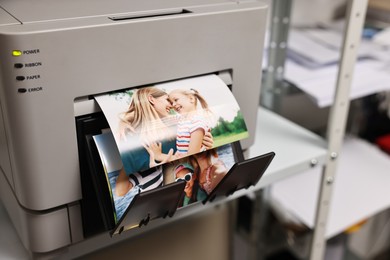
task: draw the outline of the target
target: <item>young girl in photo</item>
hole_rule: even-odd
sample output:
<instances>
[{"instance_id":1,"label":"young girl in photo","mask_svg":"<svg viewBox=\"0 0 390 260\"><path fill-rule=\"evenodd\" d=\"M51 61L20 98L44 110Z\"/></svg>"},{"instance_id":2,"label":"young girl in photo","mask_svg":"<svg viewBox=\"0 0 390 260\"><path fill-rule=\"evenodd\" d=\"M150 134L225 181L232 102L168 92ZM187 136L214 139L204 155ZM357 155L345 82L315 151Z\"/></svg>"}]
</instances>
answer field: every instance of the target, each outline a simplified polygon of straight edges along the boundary
<instances>
[{"instance_id":1,"label":"young girl in photo","mask_svg":"<svg viewBox=\"0 0 390 260\"><path fill-rule=\"evenodd\" d=\"M176 144L177 154L179 158L188 155L195 154L206 150L202 143L205 133L210 131L207 118L211 113L205 100L199 93L197 90L191 89L189 90L177 89L169 92L169 98L175 111L180 114L180 116L177 128ZM202 110L198 110L198 103L200 103Z\"/></svg>"}]
</instances>

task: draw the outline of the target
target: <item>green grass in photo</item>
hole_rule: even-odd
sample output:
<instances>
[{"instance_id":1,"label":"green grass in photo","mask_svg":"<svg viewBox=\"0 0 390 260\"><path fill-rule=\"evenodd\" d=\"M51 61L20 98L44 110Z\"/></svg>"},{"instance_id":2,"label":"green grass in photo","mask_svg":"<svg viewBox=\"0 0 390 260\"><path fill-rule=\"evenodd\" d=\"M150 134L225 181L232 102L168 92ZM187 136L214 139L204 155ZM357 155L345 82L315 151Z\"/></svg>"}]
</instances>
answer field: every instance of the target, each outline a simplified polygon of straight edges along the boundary
<instances>
[{"instance_id":1,"label":"green grass in photo","mask_svg":"<svg viewBox=\"0 0 390 260\"><path fill-rule=\"evenodd\" d=\"M216 136L214 138L214 147L217 147L226 144L232 143L239 140L249 137L249 133L247 131L245 132L237 133L233 133L224 135Z\"/></svg>"}]
</instances>

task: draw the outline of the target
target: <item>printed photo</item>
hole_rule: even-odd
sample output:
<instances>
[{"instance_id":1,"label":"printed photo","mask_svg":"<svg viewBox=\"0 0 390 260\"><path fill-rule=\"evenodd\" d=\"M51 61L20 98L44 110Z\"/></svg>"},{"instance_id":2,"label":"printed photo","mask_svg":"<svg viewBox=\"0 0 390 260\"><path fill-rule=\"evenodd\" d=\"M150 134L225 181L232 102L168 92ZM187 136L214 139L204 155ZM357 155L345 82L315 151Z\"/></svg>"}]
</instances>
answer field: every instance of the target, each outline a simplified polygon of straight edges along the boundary
<instances>
[{"instance_id":1,"label":"printed photo","mask_svg":"<svg viewBox=\"0 0 390 260\"><path fill-rule=\"evenodd\" d=\"M212 192L217 185L224 177L235 162L234 156L231 145L225 145L215 149L211 149L204 152L181 159L165 164L163 168L164 178L164 184L167 184L178 181L186 181L185 191L185 196L179 204L179 208L196 202L200 202L206 199L208 195Z\"/></svg>"},{"instance_id":2,"label":"printed photo","mask_svg":"<svg viewBox=\"0 0 390 260\"><path fill-rule=\"evenodd\" d=\"M128 207L135 196L140 192L158 188L166 184L181 180L186 181L185 194L184 200L179 203L180 207L196 202L204 200L226 174L235 162L234 154L231 145L226 145L168 163L154 167L144 171L126 175L123 170L122 162L112 133L108 131L104 133L93 137L97 148L110 192L115 223L119 222Z\"/></svg>"},{"instance_id":3,"label":"printed photo","mask_svg":"<svg viewBox=\"0 0 390 260\"><path fill-rule=\"evenodd\" d=\"M238 105L230 90L220 78L215 75L194 78L181 80L108 94L95 97L104 114L108 121L118 148L123 165L120 175L128 176L133 173L142 172L153 167L180 159L248 137L248 132L242 115Z\"/></svg>"}]
</instances>

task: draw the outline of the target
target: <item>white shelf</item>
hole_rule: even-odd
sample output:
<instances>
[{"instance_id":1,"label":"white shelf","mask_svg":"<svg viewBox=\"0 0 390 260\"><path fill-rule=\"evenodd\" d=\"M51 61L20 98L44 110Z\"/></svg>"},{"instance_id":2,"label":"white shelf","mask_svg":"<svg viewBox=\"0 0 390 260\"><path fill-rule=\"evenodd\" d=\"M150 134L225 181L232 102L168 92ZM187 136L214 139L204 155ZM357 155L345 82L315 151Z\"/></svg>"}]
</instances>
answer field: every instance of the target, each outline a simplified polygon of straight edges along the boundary
<instances>
[{"instance_id":1,"label":"white shelf","mask_svg":"<svg viewBox=\"0 0 390 260\"><path fill-rule=\"evenodd\" d=\"M335 185L330 204L329 220L327 224L325 236L328 239L344 231L349 227L390 207L390 191L388 187L390 180L389 170L390 168L390 157L368 142L352 137L348 137L344 142L340 155L339 166L336 173ZM294 215L301 221L310 228L314 228L315 224L315 213L321 176L321 172L316 170L306 171L277 183L272 186L270 196L271 200L276 205L283 208L282 212L289 212Z\"/></svg>"},{"instance_id":2,"label":"white shelf","mask_svg":"<svg viewBox=\"0 0 390 260\"><path fill-rule=\"evenodd\" d=\"M272 151L276 154L274 159L270 166L256 187L261 188L292 175L303 171L313 167L313 160L317 162L316 167L324 164L327 152L326 143L324 139L302 127L301 127L274 113L263 108L259 108L257 122L255 141L254 145L249 150L249 158Z\"/></svg>"}]
</instances>

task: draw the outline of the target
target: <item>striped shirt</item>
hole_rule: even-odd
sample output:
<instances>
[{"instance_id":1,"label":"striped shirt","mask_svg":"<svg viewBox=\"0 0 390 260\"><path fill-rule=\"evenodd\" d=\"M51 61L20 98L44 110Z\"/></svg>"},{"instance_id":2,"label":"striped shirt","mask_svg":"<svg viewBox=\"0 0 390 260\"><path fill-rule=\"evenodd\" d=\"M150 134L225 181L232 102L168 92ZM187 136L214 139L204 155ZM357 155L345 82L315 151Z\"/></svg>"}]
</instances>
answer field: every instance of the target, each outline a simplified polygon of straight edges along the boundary
<instances>
[{"instance_id":1,"label":"striped shirt","mask_svg":"<svg viewBox=\"0 0 390 260\"><path fill-rule=\"evenodd\" d=\"M199 115L193 115L193 116L189 118L181 117L178 123L177 129L176 144L177 152L180 154L187 154L188 152L191 136L191 134L195 131L199 129L203 129L205 133L206 132L210 129L209 128L204 117Z\"/></svg>"},{"instance_id":2,"label":"striped shirt","mask_svg":"<svg viewBox=\"0 0 390 260\"><path fill-rule=\"evenodd\" d=\"M162 166L158 166L160 167L154 167L150 169L141 172L137 172L129 175L129 181L134 185L132 186L136 186L138 185L140 187L141 191L145 191L153 189L162 186L163 181Z\"/></svg>"}]
</instances>

